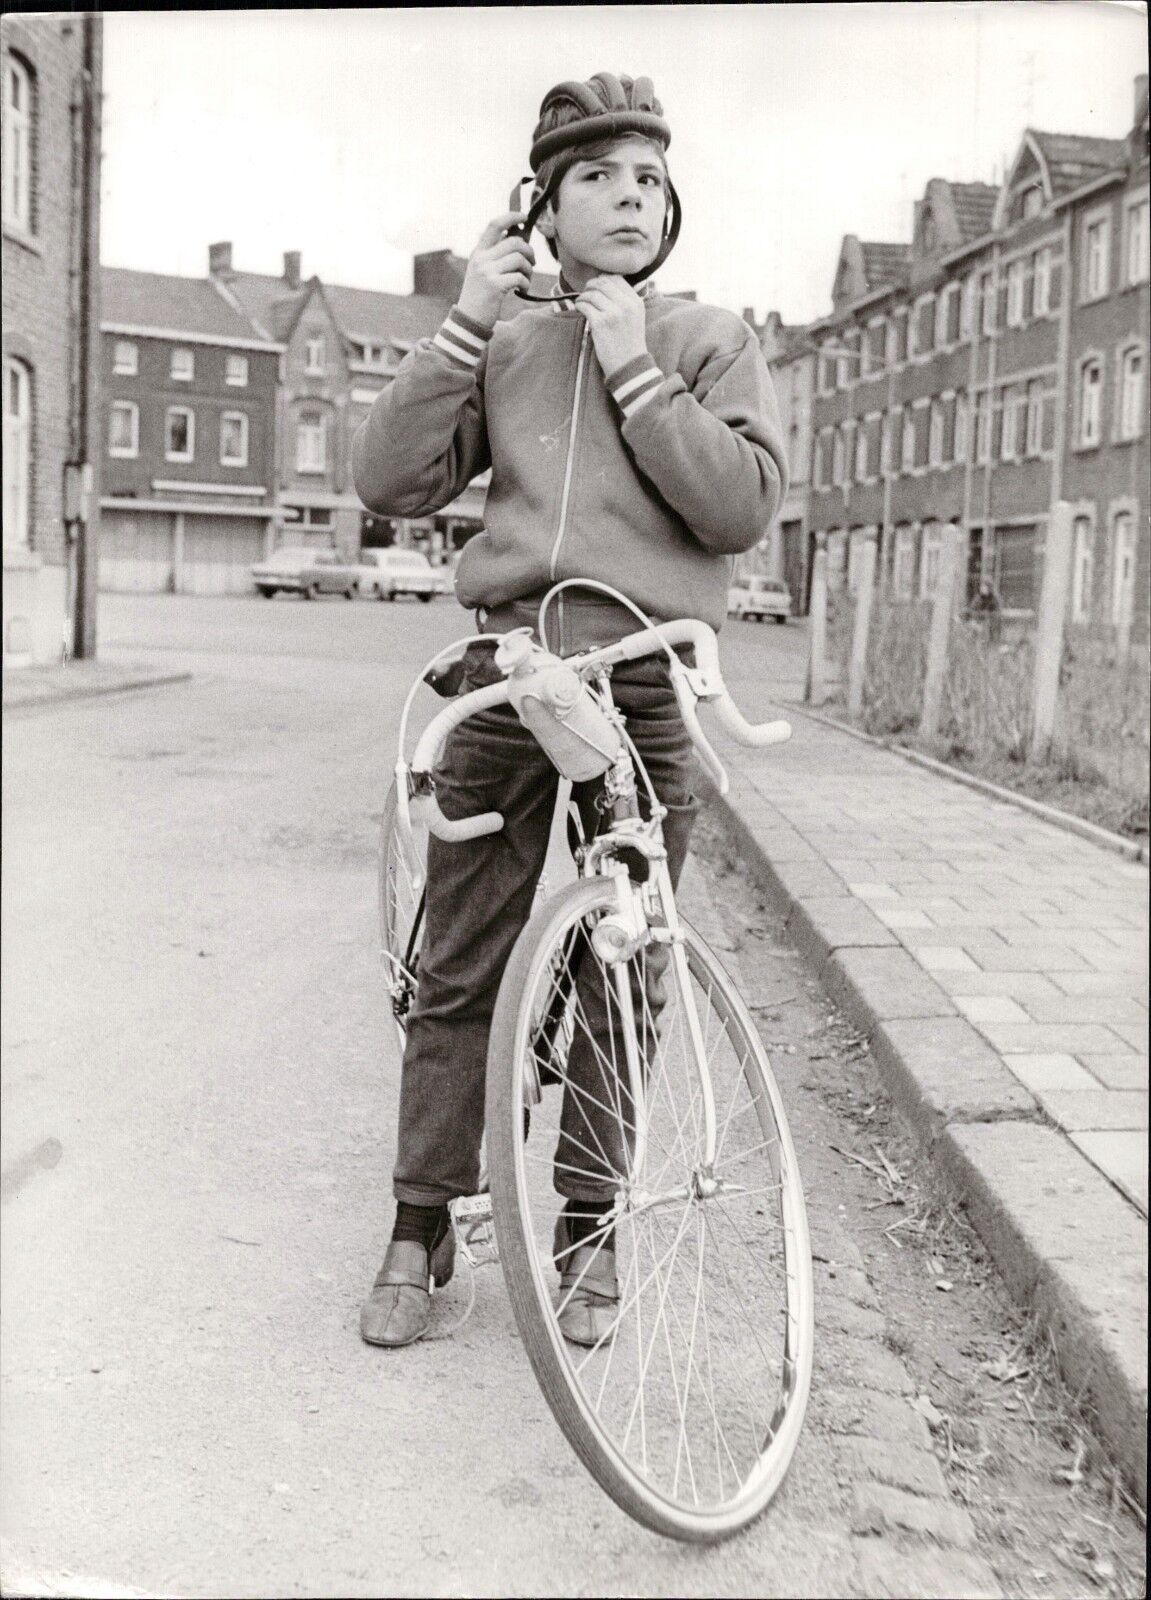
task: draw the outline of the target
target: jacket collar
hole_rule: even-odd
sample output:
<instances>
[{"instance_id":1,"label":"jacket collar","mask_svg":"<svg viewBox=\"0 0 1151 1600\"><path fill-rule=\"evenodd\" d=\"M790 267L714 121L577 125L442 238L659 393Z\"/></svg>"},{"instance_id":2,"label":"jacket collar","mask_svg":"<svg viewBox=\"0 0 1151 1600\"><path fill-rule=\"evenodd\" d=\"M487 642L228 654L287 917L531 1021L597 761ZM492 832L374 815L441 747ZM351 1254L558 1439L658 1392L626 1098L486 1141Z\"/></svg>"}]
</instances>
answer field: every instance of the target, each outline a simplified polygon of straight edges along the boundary
<instances>
[{"instance_id":1,"label":"jacket collar","mask_svg":"<svg viewBox=\"0 0 1151 1600\"><path fill-rule=\"evenodd\" d=\"M571 293L572 289L566 282L561 272L556 283L551 290L553 301L551 308L552 312L557 315L572 314L573 308L564 301L553 298ZM636 291L642 299L649 299L657 293L655 278L649 278L636 287Z\"/></svg>"}]
</instances>

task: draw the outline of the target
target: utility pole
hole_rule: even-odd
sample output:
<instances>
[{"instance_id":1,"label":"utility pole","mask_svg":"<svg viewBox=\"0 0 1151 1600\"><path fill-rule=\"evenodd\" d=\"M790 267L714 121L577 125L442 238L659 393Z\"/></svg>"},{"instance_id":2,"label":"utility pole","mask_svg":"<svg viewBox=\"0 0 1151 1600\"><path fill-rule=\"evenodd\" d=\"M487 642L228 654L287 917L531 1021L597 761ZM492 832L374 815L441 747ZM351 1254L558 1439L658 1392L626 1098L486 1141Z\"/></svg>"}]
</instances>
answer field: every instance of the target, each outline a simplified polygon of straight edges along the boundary
<instances>
[{"instance_id":1,"label":"utility pole","mask_svg":"<svg viewBox=\"0 0 1151 1600\"><path fill-rule=\"evenodd\" d=\"M98 348L98 182L100 141L99 126L100 20L93 14L82 16L82 65L79 77L79 198L76 338L77 342L75 413L73 456L66 473L66 514L75 544L74 589L72 597L72 652L78 659L94 659L96 652L97 545L99 510L95 469L96 383Z\"/></svg>"}]
</instances>

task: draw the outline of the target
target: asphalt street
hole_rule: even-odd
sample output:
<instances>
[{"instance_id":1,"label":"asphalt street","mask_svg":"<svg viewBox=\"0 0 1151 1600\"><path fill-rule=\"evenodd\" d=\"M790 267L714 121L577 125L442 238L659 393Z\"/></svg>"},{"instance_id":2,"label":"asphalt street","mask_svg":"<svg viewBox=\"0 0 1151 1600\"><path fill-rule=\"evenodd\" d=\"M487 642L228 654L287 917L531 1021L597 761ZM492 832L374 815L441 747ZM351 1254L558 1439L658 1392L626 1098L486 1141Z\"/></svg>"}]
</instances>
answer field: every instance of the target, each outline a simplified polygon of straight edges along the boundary
<instances>
[{"instance_id":1,"label":"asphalt street","mask_svg":"<svg viewBox=\"0 0 1151 1600\"><path fill-rule=\"evenodd\" d=\"M860 1144L856 1113L890 1126L861 1056L787 944L718 856L692 869L686 907L732 956L757 1000L795 1121L821 1271L817 1394L790 1481L765 1519L731 1545L703 1552L670 1544L630 1523L585 1475L552 1421L523 1357L497 1268L480 1272L474 1314L456 1335L394 1354L361 1344L356 1315L387 1238L399 1058L376 956L375 837L402 696L426 656L468 627L456 606L102 596L101 652L191 669L190 683L40 710L7 721L4 764L3 1507L6 1594L832 1594L1076 1592L1020 1576L1034 1557L1025 1541L1008 1560L989 1521L955 1496L917 1401L931 1360L891 1323L934 1331L934 1284L883 1241L872 1176L830 1153ZM802 630L740 623L723 630L730 688L749 716L764 718L802 683ZM977 1262L964 1306L947 1304L946 1348L995 1354L1007 1316ZM924 1508L921 1526L880 1499L859 1507L860 1456L871 1450L873 1476ZM443 1297L440 1327L464 1304L462 1273ZM1029 1538L1050 1549L1040 1503ZM1047 1471L1026 1462L1026 1496Z\"/></svg>"}]
</instances>

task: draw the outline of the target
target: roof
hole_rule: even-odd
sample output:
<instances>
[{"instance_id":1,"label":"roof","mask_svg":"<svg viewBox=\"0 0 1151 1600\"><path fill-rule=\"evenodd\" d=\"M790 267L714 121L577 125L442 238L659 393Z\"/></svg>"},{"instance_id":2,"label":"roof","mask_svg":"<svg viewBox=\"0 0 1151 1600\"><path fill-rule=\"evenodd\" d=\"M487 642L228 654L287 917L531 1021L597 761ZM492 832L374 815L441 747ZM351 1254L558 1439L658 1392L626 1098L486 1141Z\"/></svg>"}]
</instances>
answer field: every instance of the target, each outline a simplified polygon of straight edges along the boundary
<instances>
[{"instance_id":1,"label":"roof","mask_svg":"<svg viewBox=\"0 0 1151 1600\"><path fill-rule=\"evenodd\" d=\"M1122 139L1108 139L1089 136L1050 133L1037 130L1029 131L1042 152L1050 174L1054 198L1080 185L1087 179L1124 164L1127 156L1127 142Z\"/></svg>"},{"instance_id":2,"label":"roof","mask_svg":"<svg viewBox=\"0 0 1151 1600\"><path fill-rule=\"evenodd\" d=\"M951 182L950 187L956 218L959 225L963 242L978 238L990 231L994 212L999 193L998 186L979 182L963 183Z\"/></svg>"},{"instance_id":3,"label":"roof","mask_svg":"<svg viewBox=\"0 0 1151 1600\"><path fill-rule=\"evenodd\" d=\"M101 270L101 321L128 326L162 329L208 337L251 340L261 338L261 333L248 318L231 306L208 278L188 278L133 269L103 266Z\"/></svg>"},{"instance_id":4,"label":"roof","mask_svg":"<svg viewBox=\"0 0 1151 1600\"><path fill-rule=\"evenodd\" d=\"M434 335L443 321L449 303L444 299L424 295L405 295L348 287L324 282L324 287L333 315L346 337L362 340L396 339L413 342Z\"/></svg>"},{"instance_id":5,"label":"roof","mask_svg":"<svg viewBox=\"0 0 1151 1600\"><path fill-rule=\"evenodd\" d=\"M236 296L251 319L271 337L281 340L286 337L294 313L307 291L304 286L294 291L287 285L282 277L248 272L234 272L228 274L221 280L225 288Z\"/></svg>"},{"instance_id":6,"label":"roof","mask_svg":"<svg viewBox=\"0 0 1151 1600\"><path fill-rule=\"evenodd\" d=\"M863 258L863 268L868 290L887 284L900 284L907 281L910 259L910 245L901 243L879 242L861 242L860 247Z\"/></svg>"}]
</instances>

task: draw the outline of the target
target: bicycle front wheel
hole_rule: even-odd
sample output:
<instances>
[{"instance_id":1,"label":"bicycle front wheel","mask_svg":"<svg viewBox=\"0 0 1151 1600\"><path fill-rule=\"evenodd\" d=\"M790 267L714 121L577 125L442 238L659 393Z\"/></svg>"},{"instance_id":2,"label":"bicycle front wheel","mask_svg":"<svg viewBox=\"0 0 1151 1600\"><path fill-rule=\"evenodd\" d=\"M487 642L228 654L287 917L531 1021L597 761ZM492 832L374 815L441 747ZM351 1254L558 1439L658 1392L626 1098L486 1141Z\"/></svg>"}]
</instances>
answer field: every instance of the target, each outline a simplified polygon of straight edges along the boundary
<instances>
[{"instance_id":1,"label":"bicycle front wheel","mask_svg":"<svg viewBox=\"0 0 1151 1600\"><path fill-rule=\"evenodd\" d=\"M797 1443L810 1386L812 1359L812 1272L802 1187L780 1097L752 1019L725 971L694 930L684 925L686 980L666 944L648 944L620 965L602 960L591 939L600 917L616 903L610 883L594 880L572 885L542 906L527 924L508 963L493 1018L488 1068L487 1123L494 1215L504 1273L523 1342L552 1412L587 1469L626 1512L660 1534L698 1543L728 1538L762 1513L782 1482ZM596 1346L569 1344L558 1320L572 1291L559 1291L552 1231L565 1194L594 1195L603 1206L588 1244L614 1252L619 1295ZM716 1159L709 1173L704 1164L704 1073L715 1099ZM533 1104L529 1137L523 1137L523 1106Z\"/></svg>"},{"instance_id":2,"label":"bicycle front wheel","mask_svg":"<svg viewBox=\"0 0 1151 1600\"><path fill-rule=\"evenodd\" d=\"M378 890L381 949L394 1016L402 1045L406 1031L406 1020L415 996L424 923L427 847L427 828L413 818L410 840L399 827L396 783L394 779L387 795L381 819L378 865Z\"/></svg>"}]
</instances>

